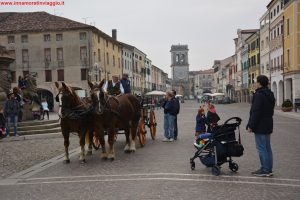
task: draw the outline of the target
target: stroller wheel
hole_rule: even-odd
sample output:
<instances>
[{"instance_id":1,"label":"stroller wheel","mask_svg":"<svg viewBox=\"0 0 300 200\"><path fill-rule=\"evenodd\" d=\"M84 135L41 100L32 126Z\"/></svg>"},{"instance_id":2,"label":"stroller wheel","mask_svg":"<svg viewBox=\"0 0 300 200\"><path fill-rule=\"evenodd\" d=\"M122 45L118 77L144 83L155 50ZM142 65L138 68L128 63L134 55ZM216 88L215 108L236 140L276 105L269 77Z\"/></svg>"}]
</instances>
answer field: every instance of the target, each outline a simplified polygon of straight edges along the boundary
<instances>
[{"instance_id":1,"label":"stroller wheel","mask_svg":"<svg viewBox=\"0 0 300 200\"><path fill-rule=\"evenodd\" d=\"M191 170L195 170L195 162L193 160L191 163L190 161Z\"/></svg>"},{"instance_id":2,"label":"stroller wheel","mask_svg":"<svg viewBox=\"0 0 300 200\"><path fill-rule=\"evenodd\" d=\"M215 164L212 168L212 174L216 176L219 176L220 174L220 167L216 165Z\"/></svg>"},{"instance_id":3,"label":"stroller wheel","mask_svg":"<svg viewBox=\"0 0 300 200\"><path fill-rule=\"evenodd\" d=\"M229 169L233 172L237 172L239 168L238 164L233 162L229 163Z\"/></svg>"}]
</instances>

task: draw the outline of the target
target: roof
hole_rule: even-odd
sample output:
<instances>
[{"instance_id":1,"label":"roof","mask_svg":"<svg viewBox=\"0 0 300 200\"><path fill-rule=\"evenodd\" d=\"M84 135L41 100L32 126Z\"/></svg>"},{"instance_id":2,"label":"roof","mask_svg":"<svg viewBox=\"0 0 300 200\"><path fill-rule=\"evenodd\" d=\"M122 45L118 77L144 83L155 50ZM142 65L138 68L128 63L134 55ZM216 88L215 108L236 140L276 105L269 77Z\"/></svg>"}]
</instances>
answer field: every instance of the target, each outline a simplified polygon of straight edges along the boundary
<instances>
[{"instance_id":1,"label":"roof","mask_svg":"<svg viewBox=\"0 0 300 200\"><path fill-rule=\"evenodd\" d=\"M119 44L120 46L120 43L112 38L112 37L106 34L93 26L82 23L62 17L53 15L46 12L4 12L0 14L0 34L11 34L29 32L36 32L59 31L73 30L84 29L89 29L99 34L106 39Z\"/></svg>"},{"instance_id":2,"label":"roof","mask_svg":"<svg viewBox=\"0 0 300 200\"><path fill-rule=\"evenodd\" d=\"M71 29L75 29L92 28L92 26L78 22L62 17L52 15L46 12L11 12L7 13L0 13L0 33L31 32L57 31L59 31Z\"/></svg>"},{"instance_id":3,"label":"roof","mask_svg":"<svg viewBox=\"0 0 300 200\"><path fill-rule=\"evenodd\" d=\"M180 45L173 45L171 46L171 50L169 51L184 51L189 50L188 47L188 45L182 45L178 44Z\"/></svg>"}]
</instances>

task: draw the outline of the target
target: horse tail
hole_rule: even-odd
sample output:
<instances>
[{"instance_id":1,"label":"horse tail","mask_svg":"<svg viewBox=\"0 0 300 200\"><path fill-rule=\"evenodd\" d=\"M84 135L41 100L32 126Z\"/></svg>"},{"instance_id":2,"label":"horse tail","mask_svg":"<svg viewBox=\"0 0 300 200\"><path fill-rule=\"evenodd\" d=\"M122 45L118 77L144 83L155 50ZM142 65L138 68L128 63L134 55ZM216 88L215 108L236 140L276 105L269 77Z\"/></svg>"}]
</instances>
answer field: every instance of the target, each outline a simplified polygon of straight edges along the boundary
<instances>
[{"instance_id":1,"label":"horse tail","mask_svg":"<svg viewBox=\"0 0 300 200\"><path fill-rule=\"evenodd\" d=\"M89 146L90 142L90 130L87 129L85 133L85 144L88 144Z\"/></svg>"}]
</instances>

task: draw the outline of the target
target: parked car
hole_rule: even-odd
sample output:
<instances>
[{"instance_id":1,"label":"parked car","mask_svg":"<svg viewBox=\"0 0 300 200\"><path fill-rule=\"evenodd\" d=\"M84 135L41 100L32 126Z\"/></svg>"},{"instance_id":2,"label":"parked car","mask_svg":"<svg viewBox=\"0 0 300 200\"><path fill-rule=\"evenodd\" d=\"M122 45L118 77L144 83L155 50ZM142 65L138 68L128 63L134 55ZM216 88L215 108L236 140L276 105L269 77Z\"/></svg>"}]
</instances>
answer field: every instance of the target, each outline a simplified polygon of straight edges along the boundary
<instances>
[{"instance_id":1,"label":"parked car","mask_svg":"<svg viewBox=\"0 0 300 200\"><path fill-rule=\"evenodd\" d=\"M228 97L224 97L222 100L223 105L224 104L228 104L232 103L230 98Z\"/></svg>"}]
</instances>

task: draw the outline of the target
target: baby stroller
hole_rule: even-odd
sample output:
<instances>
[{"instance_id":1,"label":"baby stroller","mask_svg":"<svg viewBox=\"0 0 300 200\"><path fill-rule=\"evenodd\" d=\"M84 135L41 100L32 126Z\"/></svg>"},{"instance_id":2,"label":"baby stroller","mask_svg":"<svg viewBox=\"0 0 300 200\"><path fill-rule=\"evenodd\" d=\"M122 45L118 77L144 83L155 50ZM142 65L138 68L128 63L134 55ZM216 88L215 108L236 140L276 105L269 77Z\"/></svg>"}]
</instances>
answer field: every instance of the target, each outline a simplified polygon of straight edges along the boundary
<instances>
[{"instance_id":1,"label":"baby stroller","mask_svg":"<svg viewBox=\"0 0 300 200\"><path fill-rule=\"evenodd\" d=\"M239 157L243 155L244 148L241 143L240 133L240 129L239 127L241 123L241 118L237 117L233 117L225 121L223 125L217 125L210 134L203 134L198 137L205 136L207 141L202 147L196 147L197 151L191 159L190 157L190 165L192 170L196 169L195 168L195 164L194 160L198 157L204 165L208 167L212 167L212 174L218 176L220 173L220 166L228 161L229 165L229 169L234 172L237 172L239 167L237 163L233 162L232 157ZM238 133L239 135L238 140L236 140L235 131L238 127ZM205 139L204 137L199 139Z\"/></svg>"}]
</instances>

